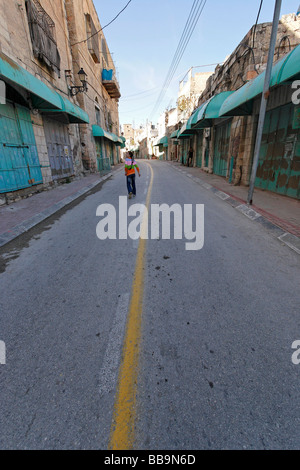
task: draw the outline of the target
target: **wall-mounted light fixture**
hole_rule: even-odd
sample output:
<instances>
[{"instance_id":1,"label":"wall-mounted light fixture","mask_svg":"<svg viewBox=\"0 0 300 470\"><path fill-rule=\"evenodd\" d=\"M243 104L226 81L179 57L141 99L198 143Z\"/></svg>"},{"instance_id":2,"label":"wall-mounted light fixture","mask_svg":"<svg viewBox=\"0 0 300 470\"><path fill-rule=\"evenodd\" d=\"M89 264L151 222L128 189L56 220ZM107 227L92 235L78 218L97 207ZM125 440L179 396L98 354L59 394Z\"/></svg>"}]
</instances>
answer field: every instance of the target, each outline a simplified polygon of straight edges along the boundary
<instances>
[{"instance_id":1,"label":"wall-mounted light fixture","mask_svg":"<svg viewBox=\"0 0 300 470\"><path fill-rule=\"evenodd\" d=\"M74 96L80 93L86 92L88 90L87 83L87 76L82 67L78 73L79 77L79 78L82 84L81 86L70 86L69 84L68 88L71 96ZM65 70L65 74L66 78L71 78L71 71L69 70Z\"/></svg>"}]
</instances>

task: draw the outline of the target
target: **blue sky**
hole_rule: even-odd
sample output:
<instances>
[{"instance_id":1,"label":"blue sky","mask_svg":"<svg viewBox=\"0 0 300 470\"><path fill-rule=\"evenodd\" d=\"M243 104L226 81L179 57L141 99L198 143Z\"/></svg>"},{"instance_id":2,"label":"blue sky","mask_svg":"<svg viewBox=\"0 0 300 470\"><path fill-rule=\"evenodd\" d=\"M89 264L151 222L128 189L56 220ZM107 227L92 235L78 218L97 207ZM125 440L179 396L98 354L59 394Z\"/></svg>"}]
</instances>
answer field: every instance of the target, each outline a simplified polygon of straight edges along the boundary
<instances>
[{"instance_id":1,"label":"blue sky","mask_svg":"<svg viewBox=\"0 0 300 470\"><path fill-rule=\"evenodd\" d=\"M103 30L116 67L122 96L119 103L120 124L130 123L137 127L146 122L153 110L167 75L193 4L193 0L132 0L122 14L109 26ZM226 56L230 55L255 22L261 0L207 0L199 20L162 102L157 111L151 118L154 125L167 106L175 106L180 82L191 67L195 67L195 72L214 71L215 66L207 67L198 67L207 64L223 63ZM94 0L102 28L111 21L127 4L128 0ZM264 0L260 16L259 23L272 21L274 12L275 0ZM282 0L281 15L297 12L300 0Z\"/></svg>"}]
</instances>

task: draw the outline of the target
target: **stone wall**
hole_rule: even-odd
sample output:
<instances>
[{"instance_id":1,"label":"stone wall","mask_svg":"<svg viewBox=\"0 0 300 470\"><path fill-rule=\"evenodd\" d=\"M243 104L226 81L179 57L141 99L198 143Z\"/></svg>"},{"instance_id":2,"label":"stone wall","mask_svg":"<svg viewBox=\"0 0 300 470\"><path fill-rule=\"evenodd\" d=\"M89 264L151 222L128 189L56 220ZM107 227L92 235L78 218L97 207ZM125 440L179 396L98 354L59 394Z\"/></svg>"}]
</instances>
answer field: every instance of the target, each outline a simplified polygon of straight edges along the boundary
<instances>
[{"instance_id":1,"label":"stone wall","mask_svg":"<svg viewBox=\"0 0 300 470\"><path fill-rule=\"evenodd\" d=\"M79 85L77 73L82 66L87 74L88 86L88 92L77 96L79 104L87 113L90 119L90 125L80 125L80 133L83 150L82 155L84 167L94 172L96 168L96 153L95 142L92 136L92 125L97 124L95 108L98 107L100 111L101 127L107 131L111 132L117 135L120 135L119 124L118 99L112 99L102 84L102 68L109 66L115 72L115 67L110 54L103 32L95 36L98 40L99 52L99 61L94 58L89 49L89 45L86 40L88 37L86 25L86 15L90 15L95 28L98 31L102 28L92 0L65 0L65 6L71 45L72 61L74 76L73 81ZM118 159L118 149L114 148L114 162L116 163ZM104 60L102 48L105 43L106 54L108 61L108 65L105 58Z\"/></svg>"},{"instance_id":2,"label":"stone wall","mask_svg":"<svg viewBox=\"0 0 300 470\"><path fill-rule=\"evenodd\" d=\"M224 91L234 91L264 71L267 63L272 23L264 23L252 27L245 37L223 64L216 67L214 72L207 81L206 86L198 101L197 106L199 106L213 96ZM234 156L234 163L232 179L233 184L249 184L258 118L260 100L257 98L252 116L238 116L233 118L232 122L228 157L227 178L229 177L230 159ZM282 16L279 24L274 59L274 63L294 48L300 43L300 17L293 14ZM290 100L291 90L287 87L282 87L271 92L268 103L268 109L285 104ZM210 141L210 157L208 171L213 172L213 148L214 130L212 127Z\"/></svg>"}]
</instances>

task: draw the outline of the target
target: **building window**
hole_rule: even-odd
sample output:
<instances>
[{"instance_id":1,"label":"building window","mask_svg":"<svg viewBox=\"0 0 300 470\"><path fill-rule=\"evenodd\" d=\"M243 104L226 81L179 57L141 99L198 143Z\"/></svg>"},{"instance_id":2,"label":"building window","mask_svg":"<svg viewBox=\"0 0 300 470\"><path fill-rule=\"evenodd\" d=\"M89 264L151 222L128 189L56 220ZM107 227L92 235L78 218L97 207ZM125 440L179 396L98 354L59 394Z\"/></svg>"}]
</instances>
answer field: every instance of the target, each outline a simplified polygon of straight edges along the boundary
<instances>
[{"instance_id":1,"label":"building window","mask_svg":"<svg viewBox=\"0 0 300 470\"><path fill-rule=\"evenodd\" d=\"M51 18L42 7L38 0L26 0L26 8L30 33L34 56L46 65L50 70L55 72L60 78L60 55L57 47L55 31L55 24Z\"/></svg>"},{"instance_id":2,"label":"building window","mask_svg":"<svg viewBox=\"0 0 300 470\"><path fill-rule=\"evenodd\" d=\"M99 38L98 40L98 37L97 30L90 15L86 13L86 23L87 43L89 51L95 63L100 63Z\"/></svg>"},{"instance_id":3,"label":"building window","mask_svg":"<svg viewBox=\"0 0 300 470\"><path fill-rule=\"evenodd\" d=\"M98 107L95 107L96 123L97 125L101 127L101 122L100 111Z\"/></svg>"}]
</instances>

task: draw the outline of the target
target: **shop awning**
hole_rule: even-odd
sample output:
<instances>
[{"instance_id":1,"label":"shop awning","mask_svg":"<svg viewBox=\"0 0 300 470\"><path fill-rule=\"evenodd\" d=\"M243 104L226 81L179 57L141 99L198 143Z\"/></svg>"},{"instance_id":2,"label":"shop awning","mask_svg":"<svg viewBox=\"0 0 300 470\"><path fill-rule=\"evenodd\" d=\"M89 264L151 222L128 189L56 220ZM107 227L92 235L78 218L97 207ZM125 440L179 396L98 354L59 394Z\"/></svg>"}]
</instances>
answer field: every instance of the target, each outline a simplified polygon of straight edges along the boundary
<instances>
[{"instance_id":1,"label":"shop awning","mask_svg":"<svg viewBox=\"0 0 300 470\"><path fill-rule=\"evenodd\" d=\"M58 95L61 103L61 107L59 110L40 108L40 112L47 115L52 115L64 114L68 116L69 123L75 123L80 124L85 123L89 123L89 117L87 113L78 106L73 103L65 97Z\"/></svg>"},{"instance_id":2,"label":"shop awning","mask_svg":"<svg viewBox=\"0 0 300 470\"><path fill-rule=\"evenodd\" d=\"M125 143L123 143L127 140L123 137L115 135L115 143L116 145L122 147L120 148L124 148L125 147Z\"/></svg>"},{"instance_id":3,"label":"shop awning","mask_svg":"<svg viewBox=\"0 0 300 470\"><path fill-rule=\"evenodd\" d=\"M225 116L231 116L248 115L252 114L253 108L253 100L263 92L265 76L265 71L253 79L236 91L224 101L220 111L220 115ZM295 49L278 61L273 65L270 84L270 88L280 85L291 80L295 80L300 78L300 44Z\"/></svg>"},{"instance_id":4,"label":"shop awning","mask_svg":"<svg viewBox=\"0 0 300 470\"><path fill-rule=\"evenodd\" d=\"M178 134L177 138L180 139L189 138L193 136L195 132L191 131L190 124L189 122L191 118L187 121L187 123L182 126L178 132Z\"/></svg>"},{"instance_id":5,"label":"shop awning","mask_svg":"<svg viewBox=\"0 0 300 470\"><path fill-rule=\"evenodd\" d=\"M192 128L192 124L195 114L197 110L195 110L192 114L188 120L181 128L178 132L178 138L183 138L192 136L196 131L197 130L193 131Z\"/></svg>"},{"instance_id":6,"label":"shop awning","mask_svg":"<svg viewBox=\"0 0 300 470\"><path fill-rule=\"evenodd\" d=\"M235 92L227 91L215 95L208 100L200 106L192 116L190 124L192 130L201 129L212 126L214 119L218 119L220 116L220 110L224 102L228 97Z\"/></svg>"},{"instance_id":7,"label":"shop awning","mask_svg":"<svg viewBox=\"0 0 300 470\"><path fill-rule=\"evenodd\" d=\"M23 89L30 93L32 103L33 107L39 110L40 112L49 114L56 113L64 113L68 115L69 121L71 123L89 123L89 118L86 112L66 98L62 96L54 90L52 90L44 83L0 51L0 78L16 89Z\"/></svg>"},{"instance_id":8,"label":"shop awning","mask_svg":"<svg viewBox=\"0 0 300 470\"><path fill-rule=\"evenodd\" d=\"M213 123L213 119L219 118L219 112L221 107L223 103L229 95L234 92L221 92L208 100L197 108L190 117L185 125L181 129L178 135L179 139L190 137L196 133L198 129L202 129L206 127L211 127Z\"/></svg>"},{"instance_id":9,"label":"shop awning","mask_svg":"<svg viewBox=\"0 0 300 470\"><path fill-rule=\"evenodd\" d=\"M61 111L67 114L69 118L69 122L72 123L89 123L89 117L87 113L78 106L74 104L69 100L63 96L59 95L62 104Z\"/></svg>"},{"instance_id":10,"label":"shop awning","mask_svg":"<svg viewBox=\"0 0 300 470\"><path fill-rule=\"evenodd\" d=\"M294 49L287 55L285 60L280 69L276 78L276 84L280 84L284 82L288 81L292 79L295 80L300 79L300 45L299 45Z\"/></svg>"},{"instance_id":11,"label":"shop awning","mask_svg":"<svg viewBox=\"0 0 300 470\"><path fill-rule=\"evenodd\" d=\"M33 106L37 109L43 108L56 109L61 109L61 103L60 96L57 92L53 91L44 83L15 62L3 53L0 51L0 78L9 84L14 87L20 87L30 93Z\"/></svg>"},{"instance_id":12,"label":"shop awning","mask_svg":"<svg viewBox=\"0 0 300 470\"><path fill-rule=\"evenodd\" d=\"M177 139L178 134L178 130L175 130L170 136L171 139Z\"/></svg>"},{"instance_id":13,"label":"shop awning","mask_svg":"<svg viewBox=\"0 0 300 470\"><path fill-rule=\"evenodd\" d=\"M102 137L113 142L113 143L117 145L121 145L123 143L123 139L122 141L121 138L110 132L104 130L104 129L97 125L93 125L92 128L92 133L94 137Z\"/></svg>"},{"instance_id":14,"label":"shop awning","mask_svg":"<svg viewBox=\"0 0 300 470\"><path fill-rule=\"evenodd\" d=\"M120 146L121 148L125 148L126 144L125 145L126 139L124 136L120 136L120 138L122 142Z\"/></svg>"},{"instance_id":15,"label":"shop awning","mask_svg":"<svg viewBox=\"0 0 300 470\"><path fill-rule=\"evenodd\" d=\"M168 137L166 136L162 137L154 146L158 146L161 145L165 147L168 147Z\"/></svg>"}]
</instances>

